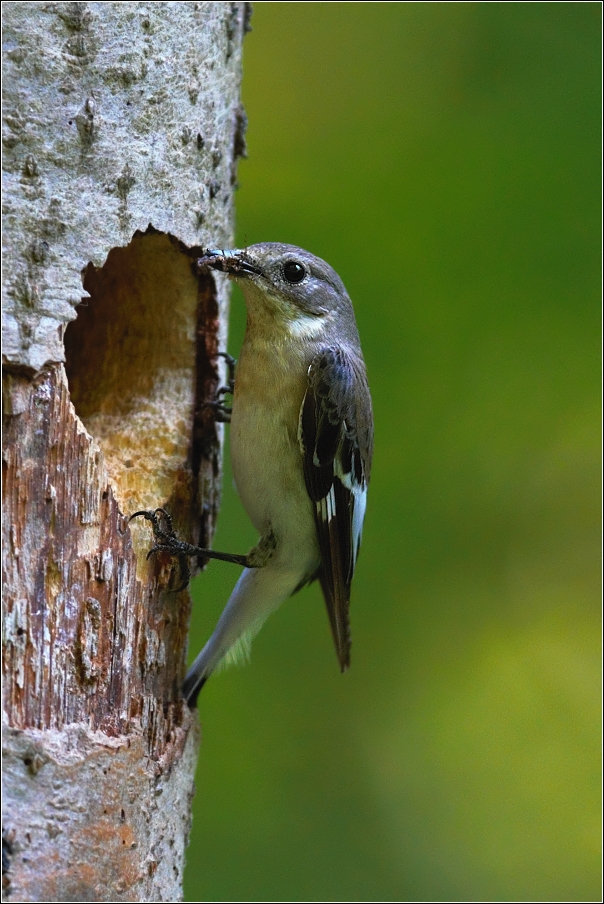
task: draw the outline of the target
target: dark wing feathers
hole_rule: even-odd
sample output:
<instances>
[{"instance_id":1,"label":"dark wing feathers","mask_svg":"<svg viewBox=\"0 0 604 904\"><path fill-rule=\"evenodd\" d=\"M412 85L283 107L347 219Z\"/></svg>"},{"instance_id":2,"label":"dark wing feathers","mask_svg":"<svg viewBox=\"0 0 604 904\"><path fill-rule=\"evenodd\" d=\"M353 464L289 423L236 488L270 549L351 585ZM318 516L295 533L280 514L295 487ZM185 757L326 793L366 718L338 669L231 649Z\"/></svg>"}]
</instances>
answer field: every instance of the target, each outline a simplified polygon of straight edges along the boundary
<instances>
[{"instance_id":1,"label":"dark wing feathers","mask_svg":"<svg viewBox=\"0 0 604 904\"><path fill-rule=\"evenodd\" d=\"M311 363L308 373L308 388L302 404L300 420L300 439L304 460L304 473L307 490L315 508L315 519L321 556L321 565L318 575L323 591L340 666L343 672L348 666L350 659L349 603L351 583L359 547L372 452L372 421L371 404L363 363L336 346L322 350Z\"/></svg>"}]
</instances>

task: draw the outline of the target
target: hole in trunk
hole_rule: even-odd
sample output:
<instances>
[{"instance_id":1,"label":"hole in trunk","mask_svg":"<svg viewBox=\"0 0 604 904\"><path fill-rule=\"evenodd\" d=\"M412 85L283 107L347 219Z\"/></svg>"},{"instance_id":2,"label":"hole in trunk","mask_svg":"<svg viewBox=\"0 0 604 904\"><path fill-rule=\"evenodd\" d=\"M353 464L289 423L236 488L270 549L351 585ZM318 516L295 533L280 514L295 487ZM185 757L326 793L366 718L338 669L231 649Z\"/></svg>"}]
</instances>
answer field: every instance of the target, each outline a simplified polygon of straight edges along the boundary
<instances>
[{"instance_id":1,"label":"hole in trunk","mask_svg":"<svg viewBox=\"0 0 604 904\"><path fill-rule=\"evenodd\" d=\"M150 230L135 234L129 246L112 249L101 269L89 264L84 272L84 287L91 296L78 307L78 315L65 331L66 370L72 402L80 419L102 448L109 475L124 513L165 505L177 519L191 523L192 508L200 513L199 480L210 486L219 473L219 435L210 410L202 406L203 401L213 397L218 383L217 360L218 309L213 279L195 274L194 262L201 249L188 248L169 235ZM216 499L203 499L204 512L212 518ZM206 529L202 529L193 542L206 542Z\"/></svg>"}]
</instances>

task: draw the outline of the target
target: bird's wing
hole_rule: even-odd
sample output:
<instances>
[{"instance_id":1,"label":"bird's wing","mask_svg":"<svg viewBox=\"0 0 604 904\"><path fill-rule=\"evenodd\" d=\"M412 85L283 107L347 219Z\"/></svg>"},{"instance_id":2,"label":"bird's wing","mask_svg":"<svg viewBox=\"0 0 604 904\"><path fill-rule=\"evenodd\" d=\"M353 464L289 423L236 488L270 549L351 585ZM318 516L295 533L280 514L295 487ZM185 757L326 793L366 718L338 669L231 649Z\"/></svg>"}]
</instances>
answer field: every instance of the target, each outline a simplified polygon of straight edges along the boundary
<instances>
[{"instance_id":1,"label":"bird's wing","mask_svg":"<svg viewBox=\"0 0 604 904\"><path fill-rule=\"evenodd\" d=\"M363 363L337 347L327 347L313 359L308 371L308 387L301 407L299 437L303 455L306 488L313 504L321 557L320 578L341 670L348 669L350 657L349 604L351 583L360 545L371 459L373 430L371 402Z\"/></svg>"}]
</instances>

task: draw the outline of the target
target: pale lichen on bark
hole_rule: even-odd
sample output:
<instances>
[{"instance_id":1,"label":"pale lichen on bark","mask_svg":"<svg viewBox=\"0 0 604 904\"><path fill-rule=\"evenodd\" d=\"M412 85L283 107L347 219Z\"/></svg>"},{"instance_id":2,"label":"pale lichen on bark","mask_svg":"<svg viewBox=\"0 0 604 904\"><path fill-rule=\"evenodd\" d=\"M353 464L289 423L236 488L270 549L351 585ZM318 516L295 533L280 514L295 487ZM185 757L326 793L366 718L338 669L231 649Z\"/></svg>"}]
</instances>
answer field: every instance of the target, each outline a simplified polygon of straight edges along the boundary
<instances>
[{"instance_id":1,"label":"pale lichen on bark","mask_svg":"<svg viewBox=\"0 0 604 904\"><path fill-rule=\"evenodd\" d=\"M169 593L170 562L145 563L149 534L141 525L130 531L126 516L136 508L166 504L184 537L204 544L211 539L220 491L221 433L204 404L220 382L218 351L225 346L228 300L225 288L195 273L194 261L200 247L231 244L237 156L242 156L241 47L250 7L245 3L16 3L3 3L4 219L4 501L3 742L5 757L3 828L9 867L2 886L5 900L180 900L196 746L196 726L180 696L190 602L187 593Z\"/></svg>"}]
</instances>

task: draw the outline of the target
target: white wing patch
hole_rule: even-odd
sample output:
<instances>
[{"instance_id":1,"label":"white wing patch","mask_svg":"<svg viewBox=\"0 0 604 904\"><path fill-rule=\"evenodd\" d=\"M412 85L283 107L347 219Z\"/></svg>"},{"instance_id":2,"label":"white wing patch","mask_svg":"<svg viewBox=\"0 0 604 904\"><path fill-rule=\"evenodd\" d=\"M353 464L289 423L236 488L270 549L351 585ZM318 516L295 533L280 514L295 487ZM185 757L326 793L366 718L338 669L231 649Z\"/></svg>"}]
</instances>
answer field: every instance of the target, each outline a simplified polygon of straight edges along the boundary
<instances>
[{"instance_id":1,"label":"white wing patch","mask_svg":"<svg viewBox=\"0 0 604 904\"><path fill-rule=\"evenodd\" d=\"M352 534L352 544L353 564L355 566L361 544L362 532L365 514L367 497L367 485L365 481L359 485L352 473L343 471L342 464L338 455L334 461L334 475L338 477L346 489L348 489L352 496L352 516L351 520Z\"/></svg>"},{"instance_id":2,"label":"white wing patch","mask_svg":"<svg viewBox=\"0 0 604 904\"><path fill-rule=\"evenodd\" d=\"M354 495L352 528L353 540L353 558L355 566L359 552L361 543L367 496L367 488L365 487L353 491Z\"/></svg>"}]
</instances>

